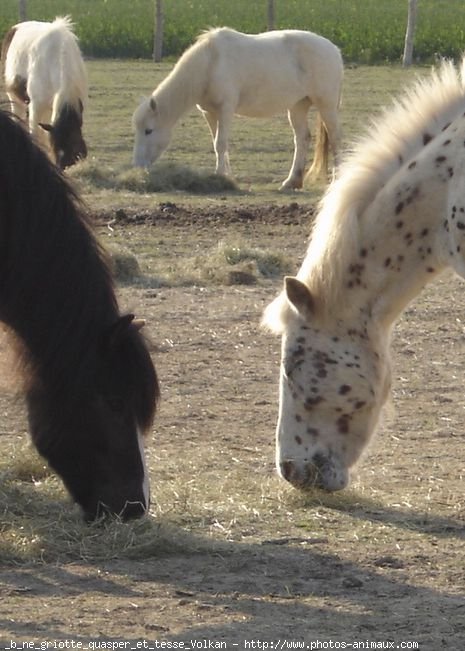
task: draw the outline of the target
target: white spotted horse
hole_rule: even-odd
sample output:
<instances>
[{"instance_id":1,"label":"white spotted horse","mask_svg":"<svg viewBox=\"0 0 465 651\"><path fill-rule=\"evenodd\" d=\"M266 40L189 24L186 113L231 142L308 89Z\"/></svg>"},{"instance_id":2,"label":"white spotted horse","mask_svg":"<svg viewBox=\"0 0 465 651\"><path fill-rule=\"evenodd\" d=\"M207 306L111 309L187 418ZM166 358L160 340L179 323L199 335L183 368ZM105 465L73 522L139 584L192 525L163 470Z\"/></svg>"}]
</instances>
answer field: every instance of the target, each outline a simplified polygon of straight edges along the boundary
<instances>
[{"instance_id":1,"label":"white spotted horse","mask_svg":"<svg viewBox=\"0 0 465 651\"><path fill-rule=\"evenodd\" d=\"M112 278L105 255L94 234L89 219L71 187L40 147L35 144L17 118L0 110L0 319L12 334L24 376L24 390L31 437L38 451L62 479L71 496L82 508L88 520L109 512L126 519L143 515L149 507L149 483L144 454L144 438L150 432L159 393L157 377L146 343L140 331L143 323L130 314L120 315Z\"/></svg>"},{"instance_id":2,"label":"white spotted horse","mask_svg":"<svg viewBox=\"0 0 465 651\"><path fill-rule=\"evenodd\" d=\"M458 71L451 62L445 62L425 80L417 82L375 122L342 165L339 176L327 190L314 224L305 258L296 277L285 277L283 293L265 310L264 325L283 336L276 452L278 470L282 477L296 487L316 486L332 491L343 489L350 482L350 473L376 429L381 409L391 391L390 340L393 324L409 302L445 269L451 268L464 279L465 272L465 66L464 61Z\"/></svg>"},{"instance_id":3,"label":"white spotted horse","mask_svg":"<svg viewBox=\"0 0 465 651\"><path fill-rule=\"evenodd\" d=\"M69 167L87 156L87 147L82 134L83 114L87 98L87 74L76 37L72 30L72 24L69 17L55 19L52 23L33 21L27 21L13 26L5 36L2 45L2 60L4 64L5 88L10 101L12 111L24 120L28 117L30 133L46 148L50 146L52 159L61 168Z\"/></svg>"}]
</instances>

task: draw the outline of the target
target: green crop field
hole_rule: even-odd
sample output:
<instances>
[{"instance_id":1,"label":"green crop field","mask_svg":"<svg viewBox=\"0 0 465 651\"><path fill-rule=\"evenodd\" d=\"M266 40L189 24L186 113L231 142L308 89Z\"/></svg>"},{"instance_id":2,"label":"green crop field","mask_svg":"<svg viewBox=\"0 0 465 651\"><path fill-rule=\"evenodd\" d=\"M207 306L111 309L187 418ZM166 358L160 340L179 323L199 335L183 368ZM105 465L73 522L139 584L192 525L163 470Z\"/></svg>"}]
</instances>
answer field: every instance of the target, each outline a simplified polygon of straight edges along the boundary
<instances>
[{"instance_id":1,"label":"green crop field","mask_svg":"<svg viewBox=\"0 0 465 651\"><path fill-rule=\"evenodd\" d=\"M327 37L341 48L346 61L369 63L399 62L403 49L407 10L407 0L392 0L385 2L374 0L276 0L276 28L298 28L317 32ZM51 20L56 15L71 14L84 51L87 56L145 58L151 57L153 37L154 11L154 0L35 0L28 3L28 19ZM247 32L259 32L266 28L266 1L247 2L242 0L232 3L227 0L171 0L165 4L164 56L177 57L193 40L200 31L209 27L225 25ZM420 0L419 4L415 51L416 61L429 62L438 56L455 57L465 48L465 3L461 0ZM18 0L2 0L0 11L0 33L4 33L18 18Z\"/></svg>"}]
</instances>

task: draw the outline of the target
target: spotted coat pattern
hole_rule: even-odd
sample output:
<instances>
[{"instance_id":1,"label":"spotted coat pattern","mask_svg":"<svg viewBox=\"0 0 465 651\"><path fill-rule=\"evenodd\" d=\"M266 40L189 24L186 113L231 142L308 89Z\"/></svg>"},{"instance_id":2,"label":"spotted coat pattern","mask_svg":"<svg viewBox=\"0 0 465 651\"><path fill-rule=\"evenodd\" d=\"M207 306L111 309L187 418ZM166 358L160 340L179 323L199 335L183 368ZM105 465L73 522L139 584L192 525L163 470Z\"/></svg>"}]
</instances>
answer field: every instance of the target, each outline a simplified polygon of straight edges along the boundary
<instances>
[{"instance_id":1,"label":"spotted coat pattern","mask_svg":"<svg viewBox=\"0 0 465 651\"><path fill-rule=\"evenodd\" d=\"M296 487L320 486L328 490L342 489L349 483L351 470L367 446L376 428L382 408L388 396L391 382L389 349L392 325L405 307L423 287L448 266L464 277L465 223L465 93L462 71L457 71L451 63L443 63L439 71L410 90L378 123L343 166L339 177L328 190L315 223L306 257L296 277L286 277L283 293L267 309L264 319L266 325L282 335L282 356L276 453L278 472Z\"/></svg>"}]
</instances>

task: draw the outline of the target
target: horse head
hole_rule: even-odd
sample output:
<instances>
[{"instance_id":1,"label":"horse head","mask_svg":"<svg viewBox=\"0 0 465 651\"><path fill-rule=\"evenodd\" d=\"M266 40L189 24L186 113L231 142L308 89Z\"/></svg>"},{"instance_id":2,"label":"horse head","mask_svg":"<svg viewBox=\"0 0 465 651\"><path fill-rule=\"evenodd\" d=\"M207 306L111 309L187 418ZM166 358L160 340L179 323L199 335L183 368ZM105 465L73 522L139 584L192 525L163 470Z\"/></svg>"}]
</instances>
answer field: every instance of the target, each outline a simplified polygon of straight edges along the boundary
<instances>
[{"instance_id":1,"label":"horse head","mask_svg":"<svg viewBox=\"0 0 465 651\"><path fill-rule=\"evenodd\" d=\"M80 100L77 108L69 104L64 104L59 113L57 118L53 124L48 124L40 123L40 127L49 133L50 139L50 144L54 155L56 164L62 170L75 164L80 160L87 158L87 146L82 134L82 123L83 105Z\"/></svg>"},{"instance_id":2,"label":"horse head","mask_svg":"<svg viewBox=\"0 0 465 651\"><path fill-rule=\"evenodd\" d=\"M86 519L91 520L106 514L114 514L124 519L139 517L146 513L149 507L149 483L144 454L144 434L150 429L158 395L157 377L147 349L138 331L143 323L135 320L132 314L119 319L105 334L94 356L98 363L89 362L92 369L87 385L79 395L70 400L66 399L67 390L60 397L48 390L46 381L38 381L27 391L26 396L31 436L39 452L60 476L73 499L82 507Z\"/></svg>"},{"instance_id":3,"label":"horse head","mask_svg":"<svg viewBox=\"0 0 465 651\"><path fill-rule=\"evenodd\" d=\"M319 313L317 302L306 285L296 278L286 278L284 294L286 313L283 329L281 374L280 379L280 404L277 428L277 441L276 460L279 474L293 485L300 488L319 487L329 491L344 489L349 483L351 467L356 463L374 432L381 408L387 398L390 382L389 366L382 350L376 346L369 332L364 330L363 323L351 326L339 319L324 317Z\"/></svg>"},{"instance_id":4,"label":"horse head","mask_svg":"<svg viewBox=\"0 0 465 651\"><path fill-rule=\"evenodd\" d=\"M159 108L153 95L150 99L145 98L134 113L132 121L135 133L135 138L133 154L133 164L137 167L148 167L160 157L167 148L170 142L172 129L166 123L160 113Z\"/></svg>"}]
</instances>

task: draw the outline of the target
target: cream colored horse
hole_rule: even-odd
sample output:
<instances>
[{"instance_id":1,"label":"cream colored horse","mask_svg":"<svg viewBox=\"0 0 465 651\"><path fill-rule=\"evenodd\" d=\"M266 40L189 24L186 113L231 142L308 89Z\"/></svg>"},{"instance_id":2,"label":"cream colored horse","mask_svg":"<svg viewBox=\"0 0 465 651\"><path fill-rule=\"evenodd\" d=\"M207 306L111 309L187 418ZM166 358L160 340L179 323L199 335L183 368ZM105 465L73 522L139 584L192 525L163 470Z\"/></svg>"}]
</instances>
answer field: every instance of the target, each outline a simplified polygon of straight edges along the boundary
<instances>
[{"instance_id":1,"label":"cream colored horse","mask_svg":"<svg viewBox=\"0 0 465 651\"><path fill-rule=\"evenodd\" d=\"M448 267L465 279L465 63L457 72L452 63L443 63L439 71L426 81L418 83L373 126L369 134L342 166L339 177L328 190L316 220L306 256L296 277L286 277L284 291L266 310L264 321L269 328L282 335L282 357L276 454L278 470L285 479L297 487L319 486L329 490L342 489L349 483L351 468L361 456L375 430L381 409L389 393L391 380L389 351L391 330L396 319L405 307L425 286Z\"/></svg>"},{"instance_id":2,"label":"cream colored horse","mask_svg":"<svg viewBox=\"0 0 465 651\"><path fill-rule=\"evenodd\" d=\"M310 139L307 115L312 104L318 110L319 122L314 160L310 173L317 175L327 169L329 145L336 160L340 135L338 118L343 72L341 55L337 47L328 40L310 32L291 30L268 32L256 35L248 35L226 28L218 28L203 34L182 56L170 74L136 110L133 117L135 133L134 156L133 161L136 166L148 166L156 160L169 145L173 128L182 116L195 105L201 110L211 131L216 157L216 173L231 176L228 149L228 142L232 118L235 114L256 118L272 116L286 111L294 134L295 151L291 169L287 178L282 185L282 189L302 187Z\"/></svg>"},{"instance_id":3,"label":"cream colored horse","mask_svg":"<svg viewBox=\"0 0 465 651\"><path fill-rule=\"evenodd\" d=\"M83 113L87 98L87 74L71 21L68 17L55 19L52 23L33 21L20 23L11 28L5 37L2 46L2 58L5 70L5 88L11 104L11 110L24 120L28 119L30 131L47 150L50 146L52 159L62 168L72 165L87 155L87 148L82 133Z\"/></svg>"}]
</instances>

